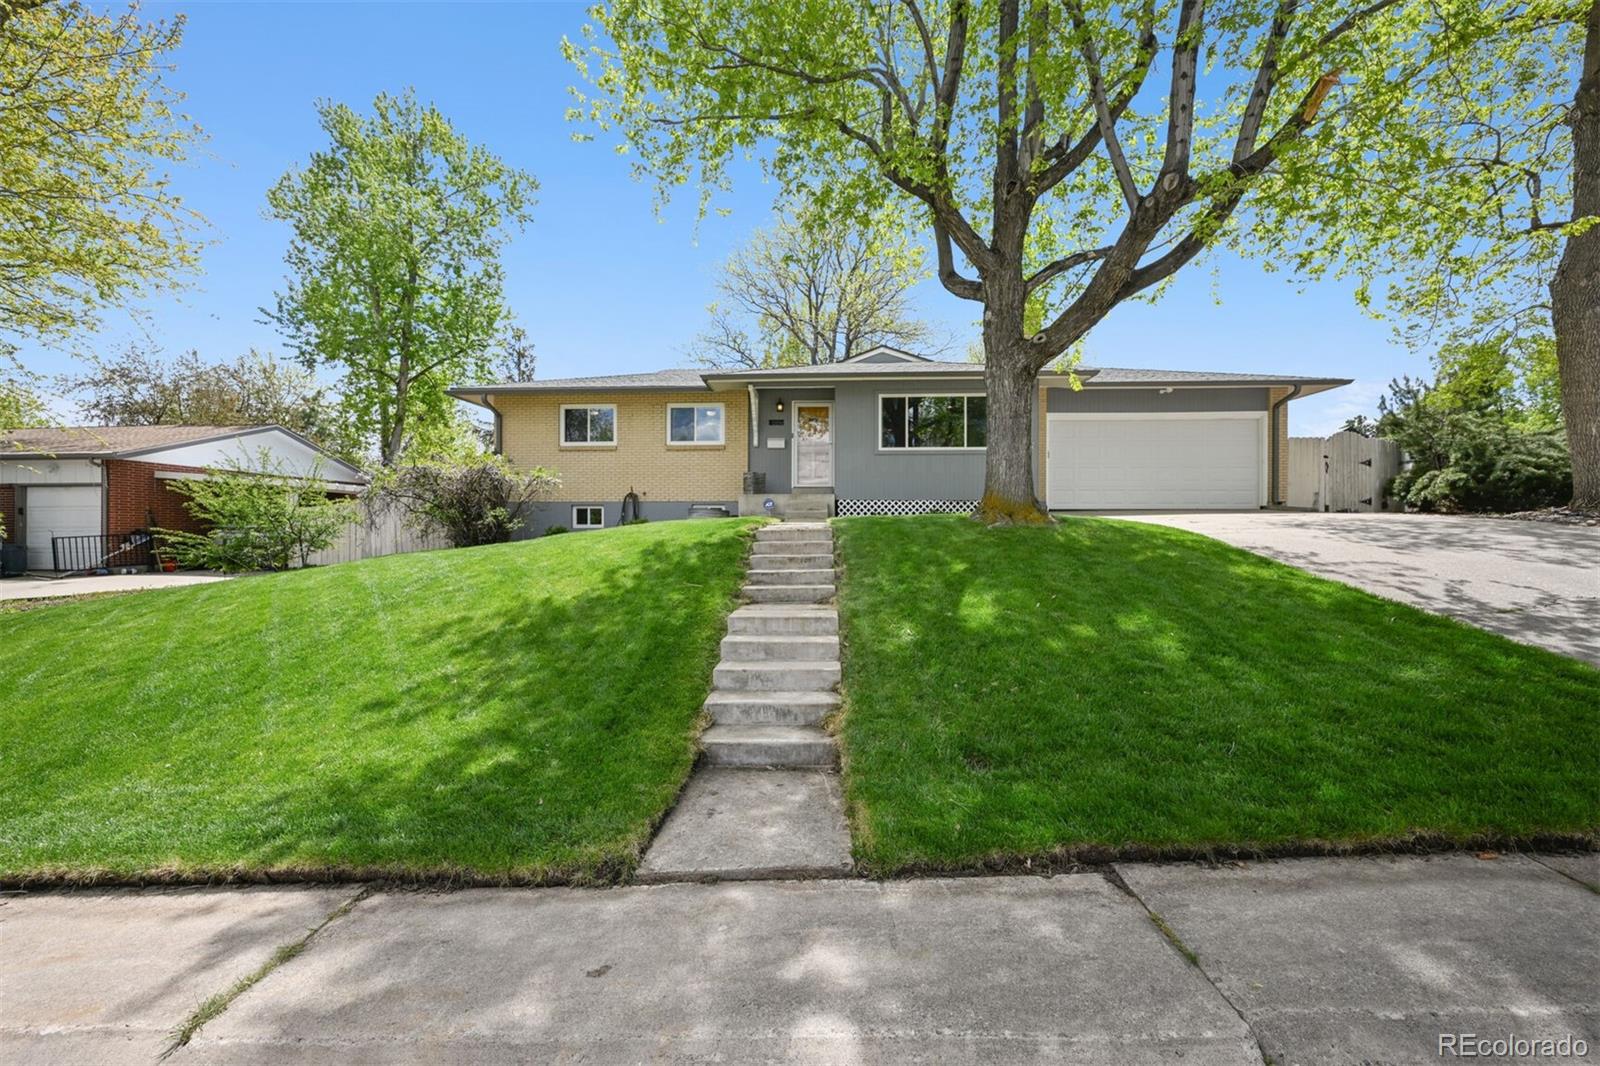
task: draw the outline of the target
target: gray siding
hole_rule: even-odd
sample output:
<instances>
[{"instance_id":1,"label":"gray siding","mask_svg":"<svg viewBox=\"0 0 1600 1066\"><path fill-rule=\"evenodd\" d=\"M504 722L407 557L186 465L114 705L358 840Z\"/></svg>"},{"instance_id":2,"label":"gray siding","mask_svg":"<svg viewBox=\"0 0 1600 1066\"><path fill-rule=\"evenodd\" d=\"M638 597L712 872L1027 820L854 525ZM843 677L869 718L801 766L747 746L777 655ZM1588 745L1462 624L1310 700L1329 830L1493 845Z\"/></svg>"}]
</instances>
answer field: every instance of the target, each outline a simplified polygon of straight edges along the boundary
<instances>
[{"instance_id":1,"label":"gray siding","mask_svg":"<svg viewBox=\"0 0 1600 1066\"><path fill-rule=\"evenodd\" d=\"M879 394L954 393L983 393L983 382L908 377L904 380L840 383L836 388L836 454L835 495L841 498L887 500L978 500L982 494L985 452L920 452L916 450L880 450Z\"/></svg>"},{"instance_id":2,"label":"gray siding","mask_svg":"<svg viewBox=\"0 0 1600 1066\"><path fill-rule=\"evenodd\" d=\"M530 509L522 526L515 535L515 539L525 539L542 535L549 526L557 524L572 529L572 508L578 506L599 506L603 509L605 528L615 527L621 518L621 500L604 501L555 501L539 503ZM671 501L647 501L641 501L641 515L651 522L687 519L690 505L712 505L726 507L730 516L738 516L738 502L721 500Z\"/></svg>"},{"instance_id":3,"label":"gray siding","mask_svg":"<svg viewBox=\"0 0 1600 1066\"><path fill-rule=\"evenodd\" d=\"M746 444L749 450L748 470L766 474L766 494L787 493L791 490L792 415L794 402L834 400L834 390L830 388L788 389L782 387L758 388L759 415L758 420L758 442L754 445ZM786 443L782 449L769 449L766 445L770 437L782 437ZM785 402L785 411L780 415L774 407L780 398ZM769 424L775 420L782 421L779 425ZM749 399L742 397L746 405Z\"/></svg>"},{"instance_id":4,"label":"gray siding","mask_svg":"<svg viewBox=\"0 0 1600 1066\"><path fill-rule=\"evenodd\" d=\"M1170 394L1163 394L1156 388L1098 388L1087 386L1078 392L1064 387L1047 389L1047 410L1051 413L1126 413L1133 414L1175 412L1188 413L1218 411L1265 411L1268 405L1268 390L1264 388L1240 387L1218 388L1175 388Z\"/></svg>"}]
</instances>

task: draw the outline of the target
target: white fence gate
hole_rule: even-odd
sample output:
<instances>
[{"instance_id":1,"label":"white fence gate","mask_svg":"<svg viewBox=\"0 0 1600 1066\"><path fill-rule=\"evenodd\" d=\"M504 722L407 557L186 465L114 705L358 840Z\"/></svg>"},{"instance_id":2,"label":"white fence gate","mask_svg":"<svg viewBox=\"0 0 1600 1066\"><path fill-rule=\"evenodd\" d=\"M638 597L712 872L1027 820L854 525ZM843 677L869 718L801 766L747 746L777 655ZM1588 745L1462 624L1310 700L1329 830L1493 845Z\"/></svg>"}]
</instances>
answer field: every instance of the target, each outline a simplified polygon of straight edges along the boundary
<instances>
[{"instance_id":1,"label":"white fence gate","mask_svg":"<svg viewBox=\"0 0 1600 1066\"><path fill-rule=\"evenodd\" d=\"M325 565L381 556L449 547L449 543L444 537L422 536L405 523L400 508L394 506L375 512L364 499L356 503L358 517L331 547L311 556L312 565Z\"/></svg>"},{"instance_id":2,"label":"white fence gate","mask_svg":"<svg viewBox=\"0 0 1600 1066\"><path fill-rule=\"evenodd\" d=\"M1387 509L1384 487L1401 469L1401 455L1398 447L1393 441L1342 431L1325 438L1289 438L1289 482L1287 503L1290 507L1322 511L1374 511Z\"/></svg>"}]
</instances>

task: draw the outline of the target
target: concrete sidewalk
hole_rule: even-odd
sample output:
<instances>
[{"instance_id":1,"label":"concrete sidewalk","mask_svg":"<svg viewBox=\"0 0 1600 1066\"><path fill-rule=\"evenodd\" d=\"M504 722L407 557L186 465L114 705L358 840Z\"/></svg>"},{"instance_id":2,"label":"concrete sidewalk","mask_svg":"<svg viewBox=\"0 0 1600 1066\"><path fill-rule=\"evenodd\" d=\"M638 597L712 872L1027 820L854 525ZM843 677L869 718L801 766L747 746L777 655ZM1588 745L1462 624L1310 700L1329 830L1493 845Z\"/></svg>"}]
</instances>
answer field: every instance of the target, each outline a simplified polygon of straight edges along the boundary
<instances>
[{"instance_id":1,"label":"concrete sidewalk","mask_svg":"<svg viewBox=\"0 0 1600 1066\"><path fill-rule=\"evenodd\" d=\"M1583 1039L1600 1062L1600 893L1580 882L1600 878L1596 858L1445 858L1306 860L1224 867L1126 865L1103 874L886 882L845 881L684 884L599 890L376 891L341 912L358 888L231 889L12 894L0 906L0 1062L154 1062L172 1031L208 997L238 991L169 1063L675 1061L1213 1063L1435 1062L1441 1032ZM304 946L246 988L235 985L291 944Z\"/></svg>"},{"instance_id":2,"label":"concrete sidewalk","mask_svg":"<svg viewBox=\"0 0 1600 1066\"><path fill-rule=\"evenodd\" d=\"M146 572L133 574L114 574L59 578L49 578L31 575L0 580L0 600L18 600L63 597L104 593L118 593L206 584L230 579L224 574L208 572L190 572L164 573Z\"/></svg>"}]
</instances>

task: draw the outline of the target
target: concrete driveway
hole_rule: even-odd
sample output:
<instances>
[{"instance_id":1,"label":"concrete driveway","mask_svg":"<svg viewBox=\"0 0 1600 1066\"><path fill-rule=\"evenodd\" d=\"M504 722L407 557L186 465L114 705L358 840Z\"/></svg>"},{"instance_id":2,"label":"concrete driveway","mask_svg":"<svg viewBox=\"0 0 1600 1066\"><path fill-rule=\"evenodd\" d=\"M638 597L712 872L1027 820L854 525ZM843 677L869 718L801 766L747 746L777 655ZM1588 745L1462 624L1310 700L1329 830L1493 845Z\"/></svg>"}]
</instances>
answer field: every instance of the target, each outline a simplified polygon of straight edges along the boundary
<instances>
[{"instance_id":1,"label":"concrete driveway","mask_svg":"<svg viewBox=\"0 0 1600 1066\"><path fill-rule=\"evenodd\" d=\"M1107 515L1191 530L1383 596L1458 619L1517 640L1600 665L1600 529L1498 519L1397 514L1349 514L1289 512L1173 513Z\"/></svg>"},{"instance_id":2,"label":"concrete driveway","mask_svg":"<svg viewBox=\"0 0 1600 1066\"><path fill-rule=\"evenodd\" d=\"M0 600L43 599L113 592L118 593L210 583L228 579L225 575L207 572L182 572L178 573L142 573L125 575L119 574L62 578L48 578L31 575L0 580Z\"/></svg>"},{"instance_id":3,"label":"concrete driveway","mask_svg":"<svg viewBox=\"0 0 1600 1066\"><path fill-rule=\"evenodd\" d=\"M1210 867L1121 865L1104 873L944 880L771 882L590 889L418 891L340 887L41 892L0 895L0 1063L158 1064L181 1022L220 993L168 1066L251 1064L614 1062L1011 1063L1044 1061L1101 1066L1438 1062L1441 1035L1578 1040L1600 1053L1600 900L1594 856L1486 856L1305 860Z\"/></svg>"}]
</instances>

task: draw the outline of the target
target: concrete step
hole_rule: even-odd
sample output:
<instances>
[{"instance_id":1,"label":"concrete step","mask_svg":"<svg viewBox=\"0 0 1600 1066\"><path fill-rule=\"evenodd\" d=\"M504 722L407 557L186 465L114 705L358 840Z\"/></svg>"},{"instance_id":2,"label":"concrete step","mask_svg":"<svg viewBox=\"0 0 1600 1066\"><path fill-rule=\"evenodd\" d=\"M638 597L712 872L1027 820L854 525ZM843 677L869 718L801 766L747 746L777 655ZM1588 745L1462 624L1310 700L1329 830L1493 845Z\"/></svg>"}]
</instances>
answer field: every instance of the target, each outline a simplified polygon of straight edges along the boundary
<instances>
[{"instance_id":1,"label":"concrete step","mask_svg":"<svg viewBox=\"0 0 1600 1066\"><path fill-rule=\"evenodd\" d=\"M752 556L749 563L749 571L755 571L793 569L810 569L833 568L833 558L831 553L819 552L812 554L764 554Z\"/></svg>"},{"instance_id":2,"label":"concrete step","mask_svg":"<svg viewBox=\"0 0 1600 1066\"><path fill-rule=\"evenodd\" d=\"M768 570L749 571L747 575L746 587L782 585L817 585L834 583L835 571L831 566L827 568Z\"/></svg>"},{"instance_id":3,"label":"concrete step","mask_svg":"<svg viewBox=\"0 0 1600 1066\"><path fill-rule=\"evenodd\" d=\"M777 769L706 766L694 773L677 805L650 846L636 877L643 882L812 878L848 876L854 871L839 776L822 768Z\"/></svg>"},{"instance_id":4,"label":"concrete step","mask_svg":"<svg viewBox=\"0 0 1600 1066\"><path fill-rule=\"evenodd\" d=\"M812 636L780 635L741 635L725 636L721 643L721 657L724 662L793 661L822 662L839 661L839 644L837 636L826 635Z\"/></svg>"},{"instance_id":5,"label":"concrete step","mask_svg":"<svg viewBox=\"0 0 1600 1066\"><path fill-rule=\"evenodd\" d=\"M756 531L757 542L776 541L811 540L831 538L831 528L824 522L784 522L760 527Z\"/></svg>"},{"instance_id":6,"label":"concrete step","mask_svg":"<svg viewBox=\"0 0 1600 1066\"><path fill-rule=\"evenodd\" d=\"M837 611L830 606L810 604L748 604L733 611L728 620L728 634L735 635L833 635L838 633Z\"/></svg>"},{"instance_id":7,"label":"concrete step","mask_svg":"<svg viewBox=\"0 0 1600 1066\"><path fill-rule=\"evenodd\" d=\"M838 661L826 662L791 660L770 660L757 662L722 662L715 667L713 676L714 688L718 690L745 692L753 691L782 692L806 691L811 692L832 690L840 682L841 670Z\"/></svg>"},{"instance_id":8,"label":"concrete step","mask_svg":"<svg viewBox=\"0 0 1600 1066\"><path fill-rule=\"evenodd\" d=\"M815 538L802 540L759 541L753 546L752 559L774 556L795 555L825 555L831 557L833 550L832 539Z\"/></svg>"},{"instance_id":9,"label":"concrete step","mask_svg":"<svg viewBox=\"0 0 1600 1066\"><path fill-rule=\"evenodd\" d=\"M760 725L817 726L840 704L838 695L831 692L746 692L714 691L709 695L704 707L715 723L722 725Z\"/></svg>"},{"instance_id":10,"label":"concrete step","mask_svg":"<svg viewBox=\"0 0 1600 1066\"><path fill-rule=\"evenodd\" d=\"M817 728L784 726L728 726L716 725L706 730L701 739L707 762L711 765L784 768L801 767L831 767L837 763L837 750L832 738Z\"/></svg>"},{"instance_id":11,"label":"concrete step","mask_svg":"<svg viewBox=\"0 0 1600 1066\"><path fill-rule=\"evenodd\" d=\"M824 604L833 602L836 590L833 584L813 585L774 585L746 586L742 593L745 600L752 604Z\"/></svg>"}]
</instances>

